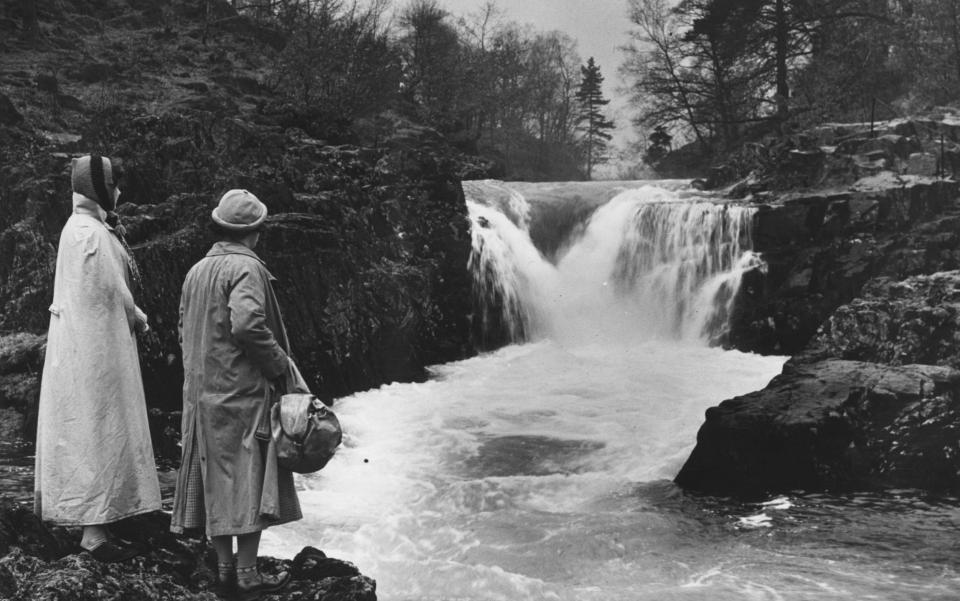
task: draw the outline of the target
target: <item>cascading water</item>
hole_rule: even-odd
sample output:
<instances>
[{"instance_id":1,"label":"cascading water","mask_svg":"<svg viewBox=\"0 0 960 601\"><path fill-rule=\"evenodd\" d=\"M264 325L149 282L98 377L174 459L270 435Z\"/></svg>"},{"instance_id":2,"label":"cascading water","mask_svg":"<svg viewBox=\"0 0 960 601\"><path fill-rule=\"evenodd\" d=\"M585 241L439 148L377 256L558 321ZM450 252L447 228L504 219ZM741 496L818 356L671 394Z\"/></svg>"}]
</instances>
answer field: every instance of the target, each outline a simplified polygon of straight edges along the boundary
<instances>
[{"instance_id":1,"label":"cascading water","mask_svg":"<svg viewBox=\"0 0 960 601\"><path fill-rule=\"evenodd\" d=\"M265 531L262 553L290 558L306 544L353 563L377 581L377 598L387 601L693 601L804 601L953 599L960 595L955 533L960 527L960 507L903 494L859 497L792 496L751 503L687 495L671 482L692 448L706 409L725 399L763 387L781 368L785 358L746 354L706 344L723 334L741 274L762 264L750 250L749 209L720 203L674 183L511 184L466 182L475 251L470 260L478 294L473 321L494 347L513 339L514 343L460 362L433 367L427 382L390 385L337 400L335 408L345 431L344 447L320 473L297 478L305 520Z\"/></svg>"},{"instance_id":2,"label":"cascading water","mask_svg":"<svg viewBox=\"0 0 960 601\"><path fill-rule=\"evenodd\" d=\"M557 340L664 338L714 341L723 338L742 275L750 269L764 269L763 261L751 249L750 227L754 209L708 201L690 202L675 192L652 186L625 191L597 209L554 266L539 253L527 233L526 222L512 219L482 198L484 187L475 185L471 189L478 198L467 200L473 226L473 250L469 266L473 274L483 329L504 326L513 342L546 337ZM515 212L529 216L529 207ZM523 199L511 196L514 207Z\"/></svg>"}]
</instances>

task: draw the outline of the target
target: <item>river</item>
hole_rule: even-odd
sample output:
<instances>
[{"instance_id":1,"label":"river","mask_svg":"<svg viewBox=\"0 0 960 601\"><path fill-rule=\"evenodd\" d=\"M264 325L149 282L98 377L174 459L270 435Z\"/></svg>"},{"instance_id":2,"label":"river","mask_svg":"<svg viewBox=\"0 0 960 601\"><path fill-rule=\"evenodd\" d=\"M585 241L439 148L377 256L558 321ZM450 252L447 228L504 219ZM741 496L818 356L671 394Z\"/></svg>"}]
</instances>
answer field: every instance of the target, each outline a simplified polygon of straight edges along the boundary
<instances>
[{"instance_id":1,"label":"river","mask_svg":"<svg viewBox=\"0 0 960 601\"><path fill-rule=\"evenodd\" d=\"M750 210L687 189L684 182L546 185L467 182L466 187L474 234L473 269L479 302L474 317L513 343L464 361L434 367L427 382L390 385L336 401L346 435L343 447L324 471L298 479L305 520L266 531L261 552L289 558L307 544L353 563L378 582L378 597L385 600L703 600L960 599L960 502L952 498L930 498L912 491L852 495L790 494L747 502L685 493L671 482L693 446L705 409L727 398L763 387L781 368L786 357L746 354L719 348L742 273L763 267L762 258L751 251ZM540 218L564 225L564 238L547 251L532 242Z\"/></svg>"}]
</instances>

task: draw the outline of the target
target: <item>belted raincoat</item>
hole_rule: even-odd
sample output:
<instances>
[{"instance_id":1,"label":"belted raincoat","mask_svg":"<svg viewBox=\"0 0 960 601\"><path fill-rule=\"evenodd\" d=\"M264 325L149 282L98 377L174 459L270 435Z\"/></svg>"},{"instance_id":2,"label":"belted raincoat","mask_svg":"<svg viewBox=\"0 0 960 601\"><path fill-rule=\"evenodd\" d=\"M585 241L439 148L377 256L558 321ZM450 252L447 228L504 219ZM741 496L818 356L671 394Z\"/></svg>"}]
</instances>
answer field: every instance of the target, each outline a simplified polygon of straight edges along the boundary
<instances>
[{"instance_id":1,"label":"belted raincoat","mask_svg":"<svg viewBox=\"0 0 960 601\"><path fill-rule=\"evenodd\" d=\"M160 491L152 447L134 329L137 309L130 291L128 261L124 247L104 221L105 214L93 200L75 194L73 213L61 231L55 272L54 291L40 394L35 462L35 511L42 519L65 525L94 525L110 523L126 517L160 509Z\"/></svg>"},{"instance_id":2,"label":"belted raincoat","mask_svg":"<svg viewBox=\"0 0 960 601\"><path fill-rule=\"evenodd\" d=\"M183 287L180 306L180 332L184 369L182 432L182 462L175 493L171 529L175 532L204 527L208 536L239 535L259 531L269 526L301 519L302 515L291 472L279 468L268 432L268 405L272 390L271 381L285 375L289 367L289 344L271 282L273 278L262 261L250 248L236 242L219 242L188 272Z\"/></svg>"}]
</instances>

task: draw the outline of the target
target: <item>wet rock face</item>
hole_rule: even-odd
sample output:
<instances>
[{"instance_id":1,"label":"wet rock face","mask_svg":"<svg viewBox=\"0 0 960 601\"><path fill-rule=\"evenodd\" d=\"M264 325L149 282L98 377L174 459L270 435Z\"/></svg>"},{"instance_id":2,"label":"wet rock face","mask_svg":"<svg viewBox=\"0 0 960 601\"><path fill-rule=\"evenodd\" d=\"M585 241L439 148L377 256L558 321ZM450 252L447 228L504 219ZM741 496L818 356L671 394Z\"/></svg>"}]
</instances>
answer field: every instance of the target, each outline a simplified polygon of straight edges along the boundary
<instances>
[{"instance_id":1,"label":"wet rock face","mask_svg":"<svg viewBox=\"0 0 960 601\"><path fill-rule=\"evenodd\" d=\"M277 279L274 283L296 360L315 393L330 398L396 380L422 379L425 365L462 357L469 351L468 313L470 288L466 268L470 240L462 192L455 181L401 182L359 195L294 195L289 189L253 184L248 188L256 192L265 188L264 201L279 212L268 218L266 231L256 251ZM186 194L161 205L130 208L129 220L134 249L145 277L142 301L155 326L155 332L141 338L140 347L148 405L169 410L180 408L182 369L177 329L180 288L188 268L205 255L213 241L205 225L214 201Z\"/></svg>"},{"instance_id":2,"label":"wet rock face","mask_svg":"<svg viewBox=\"0 0 960 601\"><path fill-rule=\"evenodd\" d=\"M960 343L960 272L938 270L958 267L957 227L960 219L951 201L933 215L917 212L917 221L904 230L866 232L799 252L801 258L781 279L778 299L765 306L780 310L764 324L768 344L795 354L779 376L761 391L728 400L708 411L694 450L676 480L685 487L716 494L749 495L789 491L848 491L906 487L955 492L960 489L960 449L956 440L960 423ZM793 333L793 344L784 344L782 330ZM762 291L766 281L751 284ZM900 215L911 214L907 203ZM777 277L774 265L768 277Z\"/></svg>"},{"instance_id":3,"label":"wet rock face","mask_svg":"<svg viewBox=\"0 0 960 601\"><path fill-rule=\"evenodd\" d=\"M729 184L725 194L757 205L759 209L754 225L755 249L763 254L769 266L768 272L749 274L727 344L744 350L788 354L801 351L833 309L855 298L865 283L879 274L896 278L960 268L956 242L945 228L928 238L922 230L929 221L957 214L958 189L955 165L960 165L960 128L955 117L934 111L927 115L879 123L825 124L795 135L747 145L726 164L718 166L710 182L713 188Z\"/></svg>"},{"instance_id":4,"label":"wet rock face","mask_svg":"<svg viewBox=\"0 0 960 601\"><path fill-rule=\"evenodd\" d=\"M149 408L170 412L181 408L182 367L177 332L180 289L187 270L205 254L214 240L208 230L209 216L222 189L244 187L259 195L271 211L258 251L278 280L275 284L296 359L315 393L329 399L391 381L423 379L426 365L462 358L472 352L469 332L470 282L466 267L470 249L469 223L454 155L438 141L426 140L402 149L329 146L293 130L287 132L249 122L236 122L223 130L224 139L201 143L193 139L161 161L147 160L172 143L167 135L203 126L205 117L187 114L129 121L138 132L139 147L123 141L118 149L131 166L119 209L143 277L143 289L136 291L137 301L149 315L153 330L138 339ZM23 169L0 168L0 190L11 191L12 209L0 217L0 279L0 329L44 334L48 325L57 239L69 212L68 156ZM30 383L13 404L30 411L36 402L40 366L0 372L0 390ZM190 186L210 186L212 180L220 192L191 192ZM280 157L277 164L259 163L265 156ZM23 435L31 438L34 432L26 420Z\"/></svg>"},{"instance_id":5,"label":"wet rock face","mask_svg":"<svg viewBox=\"0 0 960 601\"><path fill-rule=\"evenodd\" d=\"M730 189L758 204L754 226L755 246L767 262L767 269L745 274L728 344L744 350L793 355L782 372L762 390L728 400L708 410L695 449L675 480L685 488L715 494L749 495L793 491L854 491L904 487L953 492L960 491L960 449L956 440L960 421L960 317L960 189L955 179L940 178L950 152L930 153L930 141L920 134L937 124L906 121L878 133L832 124L811 133L821 149L757 172ZM956 129L944 122L937 122L947 140L957 140Z\"/></svg>"},{"instance_id":6,"label":"wet rock face","mask_svg":"<svg viewBox=\"0 0 960 601\"><path fill-rule=\"evenodd\" d=\"M960 268L960 243L955 228L960 222L960 207L957 202L958 186L953 180L887 175L862 179L845 189L785 194L760 206L754 222L755 249L763 255L768 269L747 274L732 321L729 345L743 350L790 355L801 351L815 335L822 322L838 307L857 297L868 280L881 275L897 279L913 275Z\"/></svg>"},{"instance_id":7,"label":"wet rock face","mask_svg":"<svg viewBox=\"0 0 960 601\"><path fill-rule=\"evenodd\" d=\"M840 358L896 365L905 365L915 363L949 366L960 370L960 272L952 271L912 277L899 281L887 277L874 279L866 285L860 297L836 310L824 323L811 346L817 352Z\"/></svg>"},{"instance_id":8,"label":"wet rock face","mask_svg":"<svg viewBox=\"0 0 960 601\"><path fill-rule=\"evenodd\" d=\"M728 400L708 410L694 450L675 480L682 486L715 494L752 495L791 491L843 491L909 487L951 491L960 489L960 444L956 441L960 422L960 372L948 367L917 365L894 367L871 363L828 359L813 362L793 361L765 389Z\"/></svg>"}]
</instances>

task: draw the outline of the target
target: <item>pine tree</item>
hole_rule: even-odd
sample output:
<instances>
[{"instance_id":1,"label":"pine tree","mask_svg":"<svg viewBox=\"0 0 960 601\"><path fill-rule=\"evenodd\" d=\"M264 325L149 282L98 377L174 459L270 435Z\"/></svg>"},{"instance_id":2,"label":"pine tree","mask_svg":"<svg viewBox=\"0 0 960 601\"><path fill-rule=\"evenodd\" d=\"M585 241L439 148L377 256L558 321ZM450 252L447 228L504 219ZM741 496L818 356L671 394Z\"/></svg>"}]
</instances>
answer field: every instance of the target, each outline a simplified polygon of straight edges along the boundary
<instances>
[{"instance_id":1,"label":"pine tree","mask_svg":"<svg viewBox=\"0 0 960 601\"><path fill-rule=\"evenodd\" d=\"M591 180L593 166L606 160L605 152L607 148L607 142L613 137L606 131L614 128L613 120L607 120L600 110L611 101L603 97L601 86L604 78L601 74L599 66L595 64L593 57L590 57L586 65L581 67L581 80L576 97L580 106L577 119L580 131L583 132L586 158L586 179Z\"/></svg>"},{"instance_id":2,"label":"pine tree","mask_svg":"<svg viewBox=\"0 0 960 601\"><path fill-rule=\"evenodd\" d=\"M649 140L650 144L644 155L643 160L647 165L654 165L667 155L671 148L672 144L672 135L669 133L664 125L658 125L650 135Z\"/></svg>"}]
</instances>

